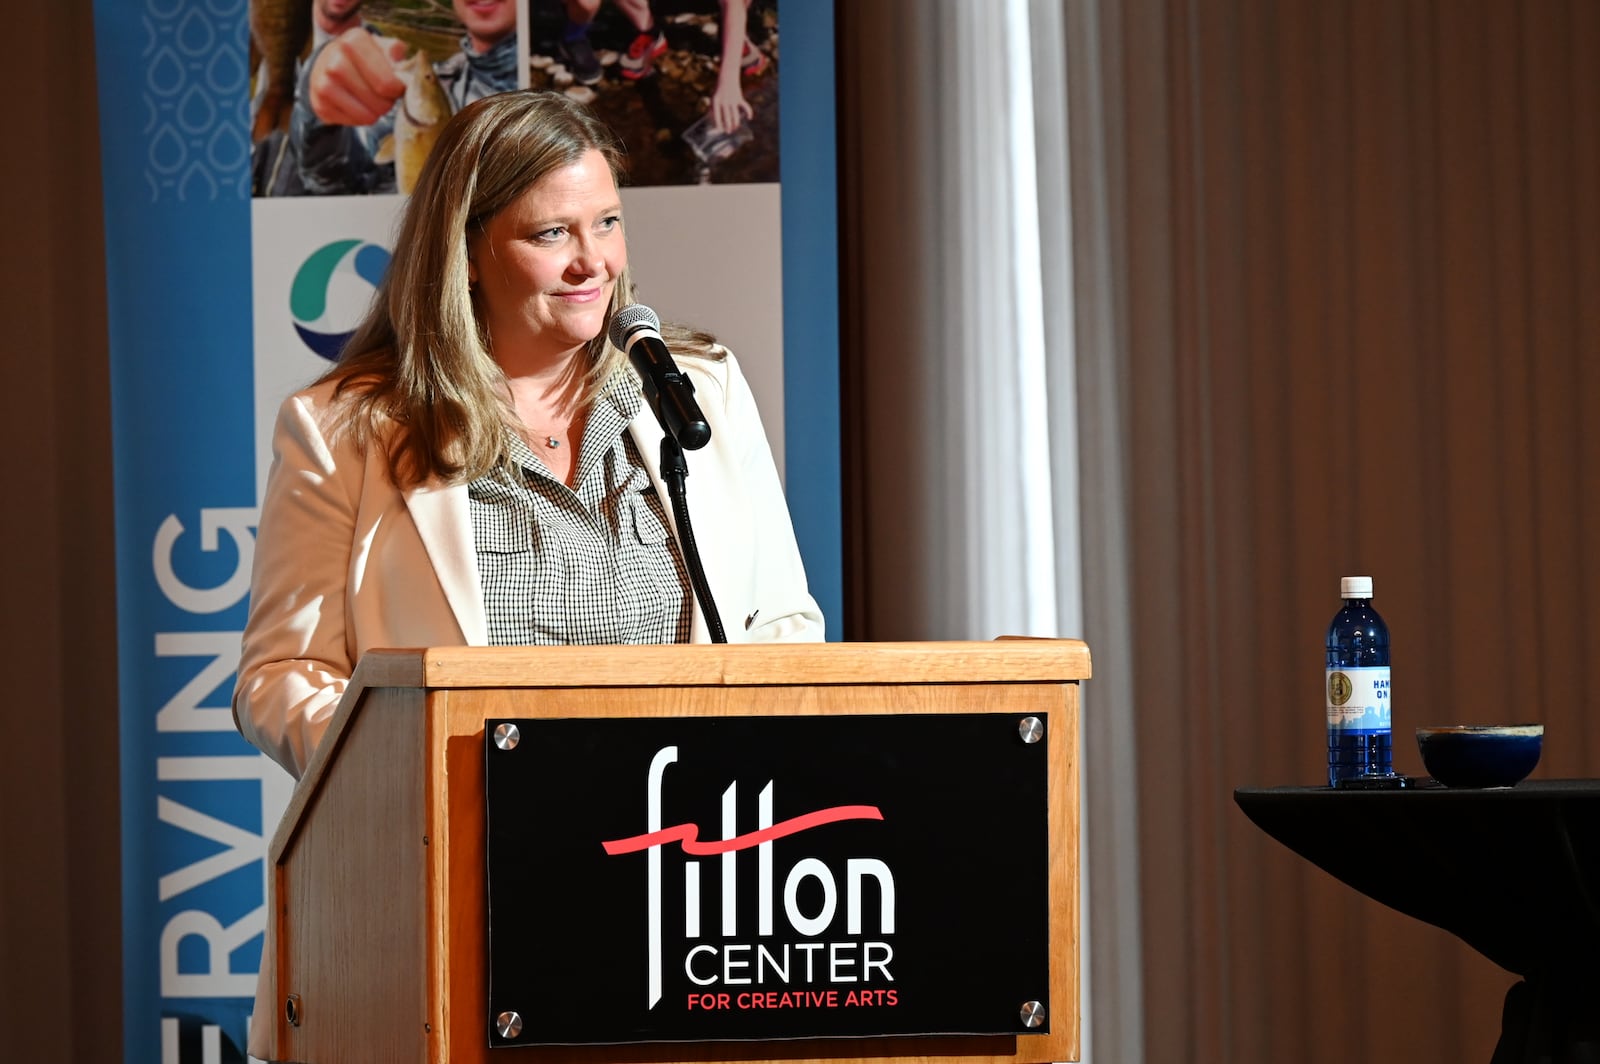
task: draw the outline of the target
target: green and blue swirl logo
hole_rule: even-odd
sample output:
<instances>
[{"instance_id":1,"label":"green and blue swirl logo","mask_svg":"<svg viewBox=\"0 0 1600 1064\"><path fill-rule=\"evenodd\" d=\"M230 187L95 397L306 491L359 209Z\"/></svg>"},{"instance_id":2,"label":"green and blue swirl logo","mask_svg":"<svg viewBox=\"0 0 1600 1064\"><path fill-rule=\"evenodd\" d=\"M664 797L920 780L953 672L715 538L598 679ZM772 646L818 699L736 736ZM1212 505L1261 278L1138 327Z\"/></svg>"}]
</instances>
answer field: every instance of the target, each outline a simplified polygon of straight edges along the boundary
<instances>
[{"instance_id":1,"label":"green and blue swirl logo","mask_svg":"<svg viewBox=\"0 0 1600 1064\"><path fill-rule=\"evenodd\" d=\"M324 359L335 361L353 333L374 289L378 286L392 257L386 248L357 239L343 239L324 245L308 256L295 275L290 292L290 309L298 335L311 350Z\"/></svg>"}]
</instances>

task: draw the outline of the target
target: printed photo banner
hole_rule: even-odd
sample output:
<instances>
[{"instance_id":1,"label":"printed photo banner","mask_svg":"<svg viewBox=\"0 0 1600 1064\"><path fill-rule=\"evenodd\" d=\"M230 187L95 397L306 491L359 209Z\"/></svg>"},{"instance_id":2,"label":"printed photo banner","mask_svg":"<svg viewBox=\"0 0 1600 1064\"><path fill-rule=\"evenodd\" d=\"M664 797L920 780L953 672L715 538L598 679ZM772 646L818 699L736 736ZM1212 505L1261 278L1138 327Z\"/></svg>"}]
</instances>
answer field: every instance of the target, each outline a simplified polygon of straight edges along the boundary
<instances>
[{"instance_id":1,"label":"printed photo banner","mask_svg":"<svg viewBox=\"0 0 1600 1064\"><path fill-rule=\"evenodd\" d=\"M229 704L248 596L257 504L268 464L267 435L280 400L318 375L363 311L388 258L393 224L426 139L414 128L361 130L371 160L317 170L293 140L295 96L321 16L378 36L401 67L409 92L455 91L492 34L495 10L455 0L95 0L95 29L103 156L116 485L123 854L124 1060L144 1064L241 1060L265 930L265 852L293 781L236 735ZM639 296L664 317L709 329L738 353L761 406L815 594L837 639L842 607L832 3L812 0L752 0L746 38L734 52L718 0L650 0L658 32L636 49L635 4L606 0L584 34L576 35L559 0L517 0L508 60L488 73L583 98L627 140L631 179L623 194ZM703 120L716 107L743 119L732 135ZM722 76L727 54L738 55L739 78Z\"/></svg>"}]
</instances>

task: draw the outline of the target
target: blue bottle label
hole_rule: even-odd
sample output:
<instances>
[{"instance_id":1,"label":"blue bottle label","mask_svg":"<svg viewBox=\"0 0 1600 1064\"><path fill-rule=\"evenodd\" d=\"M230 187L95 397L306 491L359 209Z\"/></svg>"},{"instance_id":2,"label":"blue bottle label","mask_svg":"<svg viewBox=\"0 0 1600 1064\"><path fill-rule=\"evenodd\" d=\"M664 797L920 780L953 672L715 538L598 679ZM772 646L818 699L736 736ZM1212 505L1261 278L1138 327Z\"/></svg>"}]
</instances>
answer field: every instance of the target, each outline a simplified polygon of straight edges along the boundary
<instances>
[{"instance_id":1,"label":"blue bottle label","mask_svg":"<svg viewBox=\"0 0 1600 1064\"><path fill-rule=\"evenodd\" d=\"M1390 667L1383 666L1328 669L1326 673L1326 697L1327 723L1330 731L1349 732L1388 731L1391 727L1390 692Z\"/></svg>"}]
</instances>

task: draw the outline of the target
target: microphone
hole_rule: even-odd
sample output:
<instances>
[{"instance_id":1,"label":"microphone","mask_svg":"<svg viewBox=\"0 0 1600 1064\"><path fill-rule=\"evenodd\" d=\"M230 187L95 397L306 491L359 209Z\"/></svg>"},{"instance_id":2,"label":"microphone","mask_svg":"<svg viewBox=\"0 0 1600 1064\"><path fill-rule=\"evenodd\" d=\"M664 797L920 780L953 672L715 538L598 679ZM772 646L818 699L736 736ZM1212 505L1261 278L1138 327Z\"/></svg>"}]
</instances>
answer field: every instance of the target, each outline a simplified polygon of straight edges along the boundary
<instances>
[{"instance_id":1,"label":"microphone","mask_svg":"<svg viewBox=\"0 0 1600 1064\"><path fill-rule=\"evenodd\" d=\"M699 449L710 441L711 431L695 399L693 383L680 372L661 335L659 318L649 307L635 303L622 308L613 317L608 334L610 341L628 354L642 381L644 394L657 419L669 435L685 450Z\"/></svg>"}]
</instances>

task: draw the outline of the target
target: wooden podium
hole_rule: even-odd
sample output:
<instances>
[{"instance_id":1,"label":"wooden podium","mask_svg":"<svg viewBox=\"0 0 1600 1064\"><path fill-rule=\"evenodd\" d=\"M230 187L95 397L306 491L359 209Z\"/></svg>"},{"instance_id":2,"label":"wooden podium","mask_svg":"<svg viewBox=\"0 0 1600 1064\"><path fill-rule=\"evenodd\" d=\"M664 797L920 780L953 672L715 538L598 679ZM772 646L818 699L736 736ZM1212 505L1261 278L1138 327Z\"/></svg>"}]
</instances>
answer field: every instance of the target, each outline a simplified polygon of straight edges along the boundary
<instances>
[{"instance_id":1,"label":"wooden podium","mask_svg":"<svg viewBox=\"0 0 1600 1064\"><path fill-rule=\"evenodd\" d=\"M1078 682L1091 674L1087 647L1071 640L1004 639L993 642L522 648L448 648L374 651L364 658L270 845L268 945L255 1024L270 1023L271 1059L315 1064L441 1062L898 1061L1073 1061L1080 1053ZM486 1033L487 960L485 720L543 715L548 703L564 718L683 718L761 715L790 716L965 714L1048 715L1048 1034L989 1034L581 1046L490 1046Z\"/></svg>"}]
</instances>

